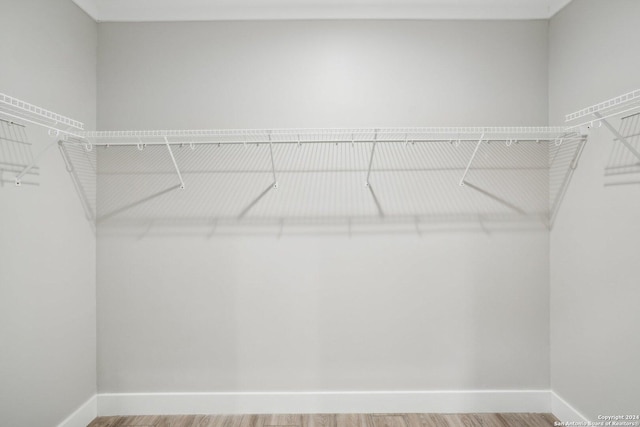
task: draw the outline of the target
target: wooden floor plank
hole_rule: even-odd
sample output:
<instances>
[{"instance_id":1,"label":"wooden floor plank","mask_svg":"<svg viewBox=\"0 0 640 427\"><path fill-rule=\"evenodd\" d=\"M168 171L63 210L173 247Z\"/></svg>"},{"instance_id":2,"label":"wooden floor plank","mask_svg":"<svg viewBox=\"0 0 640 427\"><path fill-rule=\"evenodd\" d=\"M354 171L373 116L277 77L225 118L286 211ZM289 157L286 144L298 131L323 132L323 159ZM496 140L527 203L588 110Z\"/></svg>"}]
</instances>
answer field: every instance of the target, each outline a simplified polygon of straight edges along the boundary
<instances>
[{"instance_id":1,"label":"wooden floor plank","mask_svg":"<svg viewBox=\"0 0 640 427\"><path fill-rule=\"evenodd\" d=\"M373 427L371 418L369 414L336 414L336 423L337 427Z\"/></svg>"},{"instance_id":2,"label":"wooden floor plank","mask_svg":"<svg viewBox=\"0 0 640 427\"><path fill-rule=\"evenodd\" d=\"M208 415L201 419L200 423L198 427L226 427L226 423L230 421L229 418L232 416L220 415Z\"/></svg>"},{"instance_id":3,"label":"wooden floor plank","mask_svg":"<svg viewBox=\"0 0 640 427\"><path fill-rule=\"evenodd\" d=\"M307 414L302 416L302 427L336 427L336 414Z\"/></svg>"},{"instance_id":4,"label":"wooden floor plank","mask_svg":"<svg viewBox=\"0 0 640 427\"><path fill-rule=\"evenodd\" d=\"M204 419L205 415L173 415L171 416L164 416L160 417L158 421L154 427L200 427L200 422Z\"/></svg>"},{"instance_id":5,"label":"wooden floor plank","mask_svg":"<svg viewBox=\"0 0 640 427\"><path fill-rule=\"evenodd\" d=\"M448 422L444 415L440 414L416 414L421 423L421 427L448 427Z\"/></svg>"},{"instance_id":6,"label":"wooden floor plank","mask_svg":"<svg viewBox=\"0 0 640 427\"><path fill-rule=\"evenodd\" d=\"M480 421L472 414L444 414L440 415L441 419L445 421L445 425L449 427L483 427Z\"/></svg>"},{"instance_id":7,"label":"wooden floor plank","mask_svg":"<svg viewBox=\"0 0 640 427\"><path fill-rule=\"evenodd\" d=\"M161 415L98 417L91 422L87 427L552 427L557 420L553 415L544 413L483 413L481 414L304 414L224 415Z\"/></svg>"},{"instance_id":8,"label":"wooden floor plank","mask_svg":"<svg viewBox=\"0 0 640 427\"><path fill-rule=\"evenodd\" d=\"M112 422L113 422L114 417L97 417L86 427L110 427Z\"/></svg>"},{"instance_id":9,"label":"wooden floor plank","mask_svg":"<svg viewBox=\"0 0 640 427\"><path fill-rule=\"evenodd\" d=\"M372 414L371 417L373 427L408 427L408 423L404 415L400 414Z\"/></svg>"},{"instance_id":10,"label":"wooden floor plank","mask_svg":"<svg viewBox=\"0 0 640 427\"><path fill-rule=\"evenodd\" d=\"M267 415L264 419L263 427L271 426L278 427L291 426L302 427L302 415L298 414L275 414L271 415Z\"/></svg>"},{"instance_id":11,"label":"wooden floor plank","mask_svg":"<svg viewBox=\"0 0 640 427\"><path fill-rule=\"evenodd\" d=\"M476 414L476 417L480 422L483 427L511 427L505 421L504 419L500 417L500 414L490 413L482 414Z\"/></svg>"},{"instance_id":12,"label":"wooden floor plank","mask_svg":"<svg viewBox=\"0 0 640 427\"><path fill-rule=\"evenodd\" d=\"M117 417L114 423L111 424L110 427L155 427L158 423L161 420L162 416L156 415L145 415L143 416L127 416Z\"/></svg>"},{"instance_id":13,"label":"wooden floor plank","mask_svg":"<svg viewBox=\"0 0 640 427\"><path fill-rule=\"evenodd\" d=\"M233 415L227 417L227 422L224 427L258 427L259 425L259 416L255 415ZM261 423L260 427L262 427Z\"/></svg>"}]
</instances>

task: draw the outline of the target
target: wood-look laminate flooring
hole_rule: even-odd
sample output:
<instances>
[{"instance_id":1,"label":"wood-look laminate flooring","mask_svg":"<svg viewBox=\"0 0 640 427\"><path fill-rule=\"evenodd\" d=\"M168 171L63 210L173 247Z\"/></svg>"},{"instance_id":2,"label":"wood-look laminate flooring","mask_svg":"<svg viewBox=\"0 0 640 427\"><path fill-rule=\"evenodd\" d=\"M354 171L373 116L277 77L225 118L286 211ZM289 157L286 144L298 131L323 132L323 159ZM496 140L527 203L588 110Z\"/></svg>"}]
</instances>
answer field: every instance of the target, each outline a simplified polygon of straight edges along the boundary
<instances>
[{"instance_id":1,"label":"wood-look laminate flooring","mask_svg":"<svg viewBox=\"0 0 640 427\"><path fill-rule=\"evenodd\" d=\"M484 413L480 414L339 414L277 415L186 415L170 416L166 415L99 417L90 423L88 427L546 427L553 426L557 420L553 415L544 413Z\"/></svg>"}]
</instances>

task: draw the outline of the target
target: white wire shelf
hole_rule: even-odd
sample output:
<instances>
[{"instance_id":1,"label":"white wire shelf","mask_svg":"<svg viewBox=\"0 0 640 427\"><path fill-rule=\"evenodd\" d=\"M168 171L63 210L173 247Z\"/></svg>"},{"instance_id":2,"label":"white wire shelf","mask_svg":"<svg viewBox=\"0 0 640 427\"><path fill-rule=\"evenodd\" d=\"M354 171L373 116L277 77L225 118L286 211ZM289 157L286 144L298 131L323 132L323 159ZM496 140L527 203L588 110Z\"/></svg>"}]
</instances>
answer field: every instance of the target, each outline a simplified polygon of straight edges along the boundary
<instances>
[{"instance_id":1,"label":"white wire shelf","mask_svg":"<svg viewBox=\"0 0 640 427\"><path fill-rule=\"evenodd\" d=\"M0 93L0 115L38 125L57 132L74 136L81 136L76 132L84 130L84 124L81 122L29 103L13 97Z\"/></svg>"},{"instance_id":2,"label":"white wire shelf","mask_svg":"<svg viewBox=\"0 0 640 427\"><path fill-rule=\"evenodd\" d=\"M628 151L634 156L636 160L640 160L640 149L629 139L635 135L624 136L608 119L617 116L628 114L629 117L638 114L636 110L640 109L640 89L638 89L592 106L566 116L566 121L571 121L591 116L589 120L581 124L573 125L570 129L584 128L586 126L589 128L593 127L596 123L600 126L604 125L612 134L618 142L625 146Z\"/></svg>"},{"instance_id":3,"label":"white wire shelf","mask_svg":"<svg viewBox=\"0 0 640 427\"><path fill-rule=\"evenodd\" d=\"M0 93L0 116L48 128L54 140L35 157L26 157L11 171L16 185L21 185L23 176L36 173L39 158L48 148L58 145L89 219L102 221L144 214L144 221L157 219L152 208L162 205L164 210L179 209L191 200L199 206L192 209L192 215L221 219L233 217L239 222L276 218L278 223L305 218L347 218L348 225L361 216L386 223L392 220L415 225L436 215L454 219L461 215L482 216L480 223L508 214L551 225L587 137L574 126L543 127L457 127L335 128L85 131L83 123ZM96 175L115 195L104 200L123 203L97 205L95 194ZM607 105L607 109L640 101L640 90ZM97 155L93 147L122 147L104 152L103 175L97 174ZM211 206L202 206L202 193L221 186L219 195L210 199ZM311 200L296 198L301 194L317 194ZM172 192L187 186L193 190L187 192ZM334 200L336 205L327 205L327 200ZM243 149L249 145L257 147L251 150ZM181 219L179 210L173 216Z\"/></svg>"},{"instance_id":4,"label":"white wire shelf","mask_svg":"<svg viewBox=\"0 0 640 427\"><path fill-rule=\"evenodd\" d=\"M218 130L166 130L110 131L85 132L81 134L84 140L75 142L88 142L94 145L124 146L197 144L247 144L280 143L294 144L317 143L358 143L369 142L392 143L407 143L438 141L449 141L453 142L486 140L511 142L522 141L548 141L579 136L575 132L569 131L564 127L421 127L417 128L360 128L338 129L240 129Z\"/></svg>"},{"instance_id":5,"label":"white wire shelf","mask_svg":"<svg viewBox=\"0 0 640 427\"><path fill-rule=\"evenodd\" d=\"M240 146L241 151L237 153L246 163L251 157L249 150L242 150L242 146L267 147L265 166L270 173L271 188L279 189L279 177L285 176L288 172L282 168L281 148L294 147L328 147L348 146L363 155L364 187L370 190L380 216L385 214L372 188L371 175L377 173L376 166L383 158L397 159L402 153L385 153L384 147L396 147L400 149L415 146L438 146L441 152L444 145L455 149L459 146L464 158L464 163L450 166L460 169L454 173L459 174L458 185L477 188L468 178L482 159L476 159L479 151L485 156L489 155L482 146L493 143L508 147L515 144L560 146L584 141L584 136L576 132L568 132L565 127L443 127L387 128L309 129L230 129L208 130L146 130L85 132L82 139L72 139L68 142L84 145L87 151L92 151L92 146L105 147L121 147L129 158L135 157L126 148L136 147L141 152L147 147L164 147L167 159L171 160L178 188L183 189L190 183L185 178L183 172L190 173L185 166L184 151L173 151L172 147L191 146L185 151L194 153L196 146ZM509 156L501 152L497 164L490 167L499 169L510 167ZM525 211L502 198L489 195L500 203L520 213ZM442 162L448 161L444 156L454 155L445 150L440 156ZM200 159L208 157L205 152L201 152ZM142 165L147 162L135 156ZM252 172L239 167L237 171ZM338 153L324 153L330 157ZM488 194L485 190L479 189L480 193ZM547 160L546 154L540 158Z\"/></svg>"},{"instance_id":6,"label":"white wire shelf","mask_svg":"<svg viewBox=\"0 0 640 427\"><path fill-rule=\"evenodd\" d=\"M572 127L582 126L588 124L618 115L626 113L634 110L640 108L640 89L638 89L627 93L585 108L565 116L565 122L572 122L580 119L589 118L590 119L578 125Z\"/></svg>"},{"instance_id":7,"label":"white wire shelf","mask_svg":"<svg viewBox=\"0 0 640 427\"><path fill-rule=\"evenodd\" d=\"M130 146L87 151L81 144L71 144L81 162L73 161L76 170L87 170L82 152L92 155L99 152L101 167L91 185L99 185L102 192L95 219L103 228L112 226L115 233L128 224L142 235L147 228L159 231L175 226L178 233L193 225L203 226L195 233L218 233L235 227L285 229L307 226L313 231L324 221L333 229L355 231L363 225L377 229L393 225L420 233L427 230L434 221L458 223L463 218L487 228L514 221L522 225L550 226L576 162L577 152L586 138L581 137L556 145L553 140L509 145L484 139L477 150L478 141L462 141L458 147L447 140L420 144L368 144L273 144L245 147L232 144L173 147L173 152L186 186L186 191L177 191L179 182L168 148L153 144L143 150ZM466 170L465 186L459 186L460 178Z\"/></svg>"},{"instance_id":8,"label":"white wire shelf","mask_svg":"<svg viewBox=\"0 0 640 427\"><path fill-rule=\"evenodd\" d=\"M5 119L10 127L14 124L22 126L26 124L33 124L47 129L50 136L57 139L64 140L70 138L83 138L81 134L84 130L84 124L78 121L13 97L0 93L0 119ZM55 140L49 144L34 157L29 150L26 154L25 148L16 146L16 144L27 145L26 135L22 129L23 139L15 137L16 132L9 129L3 129L3 133L0 138L4 140L3 147L3 152L0 156L0 164L10 164L14 169L5 171L15 173L13 181L17 187L23 184L22 178L26 175L37 171L37 162L41 156L57 143ZM15 157L19 157L23 162L16 162ZM0 182L5 182L2 178Z\"/></svg>"}]
</instances>

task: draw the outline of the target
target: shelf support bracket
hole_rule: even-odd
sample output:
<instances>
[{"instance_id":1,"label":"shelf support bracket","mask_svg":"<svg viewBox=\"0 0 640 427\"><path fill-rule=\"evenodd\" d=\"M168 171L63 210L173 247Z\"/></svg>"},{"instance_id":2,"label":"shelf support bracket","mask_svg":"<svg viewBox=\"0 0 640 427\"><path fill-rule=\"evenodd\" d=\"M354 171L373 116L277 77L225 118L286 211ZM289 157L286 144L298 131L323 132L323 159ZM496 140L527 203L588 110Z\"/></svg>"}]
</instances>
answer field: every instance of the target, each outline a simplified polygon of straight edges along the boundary
<instances>
[{"instance_id":1,"label":"shelf support bracket","mask_svg":"<svg viewBox=\"0 0 640 427\"><path fill-rule=\"evenodd\" d=\"M377 129L374 136L374 139L369 162L367 175L365 183L365 187L369 187L370 185L370 178L373 161L376 147L377 143L377 138L378 134Z\"/></svg>"},{"instance_id":2,"label":"shelf support bracket","mask_svg":"<svg viewBox=\"0 0 640 427\"><path fill-rule=\"evenodd\" d=\"M273 185L273 189L278 189L279 187L276 174L276 170L275 165L273 151L273 144L271 136L271 133L269 133L269 146L271 163L272 167Z\"/></svg>"},{"instance_id":3,"label":"shelf support bracket","mask_svg":"<svg viewBox=\"0 0 640 427\"><path fill-rule=\"evenodd\" d=\"M184 190L185 186L184 181L178 165L177 163L173 152L167 137L165 136L164 138L165 144L167 148L171 158L173 164L177 174L180 182L179 188Z\"/></svg>"},{"instance_id":4,"label":"shelf support bracket","mask_svg":"<svg viewBox=\"0 0 640 427\"><path fill-rule=\"evenodd\" d=\"M92 221L92 223L95 219L91 209L91 206L89 202L85 192L81 184L80 179L70 157L66 147L62 141L58 141L58 147L61 154L65 163L67 171L70 175L76 191L81 201L87 220Z\"/></svg>"},{"instance_id":5,"label":"shelf support bracket","mask_svg":"<svg viewBox=\"0 0 640 427\"><path fill-rule=\"evenodd\" d=\"M609 123L607 119L602 116L599 112L594 112L594 116L598 118L620 142L622 142L628 150L632 153L640 160L640 153L627 139L627 138L622 135Z\"/></svg>"},{"instance_id":6,"label":"shelf support bracket","mask_svg":"<svg viewBox=\"0 0 640 427\"><path fill-rule=\"evenodd\" d=\"M59 143L59 140L56 140L47 145L43 150L39 152L29 165L28 165L18 174L14 177L15 186L22 186L22 179L30 170L34 168L45 153L51 148Z\"/></svg>"},{"instance_id":7,"label":"shelf support bracket","mask_svg":"<svg viewBox=\"0 0 640 427\"><path fill-rule=\"evenodd\" d=\"M460 186L464 186L466 182L465 183L465 179L476 156L481 145L483 141L484 137L485 134L483 133L480 138L467 165L462 177L460 180L459 184Z\"/></svg>"},{"instance_id":8,"label":"shelf support bracket","mask_svg":"<svg viewBox=\"0 0 640 427\"><path fill-rule=\"evenodd\" d=\"M370 180L372 166L376 148L378 140L378 132L376 129L374 137L373 144L371 151L369 163L367 175L365 183L365 187L369 190L375 204L379 217L384 217L384 212L376 195L371 185Z\"/></svg>"}]
</instances>

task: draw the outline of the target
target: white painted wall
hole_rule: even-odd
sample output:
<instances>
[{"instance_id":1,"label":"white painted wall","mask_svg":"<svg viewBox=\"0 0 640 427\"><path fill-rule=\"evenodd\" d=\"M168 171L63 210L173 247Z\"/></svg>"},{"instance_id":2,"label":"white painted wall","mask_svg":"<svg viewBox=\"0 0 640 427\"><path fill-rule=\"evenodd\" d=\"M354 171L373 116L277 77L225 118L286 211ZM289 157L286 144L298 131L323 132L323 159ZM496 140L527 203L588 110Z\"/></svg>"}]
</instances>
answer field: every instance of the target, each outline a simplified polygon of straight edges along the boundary
<instances>
[{"instance_id":1,"label":"white painted wall","mask_svg":"<svg viewBox=\"0 0 640 427\"><path fill-rule=\"evenodd\" d=\"M99 236L97 257L98 303L98 388L101 393L146 392L495 389L547 389L549 384L548 232L519 232L499 234L452 232L422 236L410 235L271 238L243 237L215 238ZM485 125L545 125L547 120L547 21L513 22L322 22L261 22L162 24L101 24L99 30L99 127L103 129ZM100 164L116 155L101 151Z\"/></svg>"},{"instance_id":2,"label":"white painted wall","mask_svg":"<svg viewBox=\"0 0 640 427\"><path fill-rule=\"evenodd\" d=\"M640 327L640 313L637 302L640 298L640 281L637 275L640 203L638 184L605 187L604 169L613 145L611 134L603 127L593 130L551 235L551 384L554 391L590 419L596 420L598 415L635 414L640 413L640 367L638 363ZM575 0L550 21L550 124L560 124L565 114L640 87L638 75L639 60L635 46L640 45L640 32L636 20L640 13L640 3L633 0Z\"/></svg>"},{"instance_id":3,"label":"white painted wall","mask_svg":"<svg viewBox=\"0 0 640 427\"><path fill-rule=\"evenodd\" d=\"M42 158L38 187L26 185L20 188L5 184L0 189L0 322L0 426L48 427L58 424L96 392L95 238L81 207L58 150L54 148ZM96 124L96 71L97 25L72 2L63 0L3 1L0 14L0 37L3 41L0 47L0 91L84 121L91 130ZM45 132L33 129L29 132L35 153L51 141Z\"/></svg>"},{"instance_id":4,"label":"white painted wall","mask_svg":"<svg viewBox=\"0 0 640 427\"><path fill-rule=\"evenodd\" d=\"M104 130L116 129L173 128L177 129L222 128L446 126L546 125L547 99L547 21L272 21L268 22L218 22L107 24L100 24L98 99L99 127Z\"/></svg>"}]
</instances>

